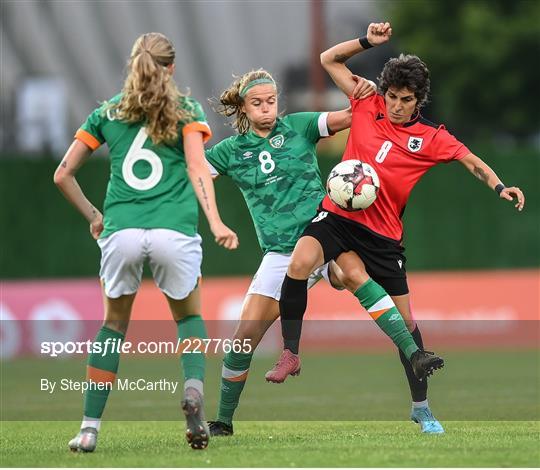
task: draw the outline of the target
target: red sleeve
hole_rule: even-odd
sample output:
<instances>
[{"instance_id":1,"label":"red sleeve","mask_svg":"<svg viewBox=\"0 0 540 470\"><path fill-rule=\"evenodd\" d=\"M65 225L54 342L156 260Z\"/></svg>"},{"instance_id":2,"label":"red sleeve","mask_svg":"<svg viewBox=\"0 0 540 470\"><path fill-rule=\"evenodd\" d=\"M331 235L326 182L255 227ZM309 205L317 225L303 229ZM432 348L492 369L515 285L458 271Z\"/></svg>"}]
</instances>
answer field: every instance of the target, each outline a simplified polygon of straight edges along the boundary
<instances>
[{"instance_id":1,"label":"red sleeve","mask_svg":"<svg viewBox=\"0 0 540 470\"><path fill-rule=\"evenodd\" d=\"M363 99L356 99L350 96L349 97L350 104L353 112L358 111L367 111L371 110L373 111L377 109L383 96L381 96L375 93L375 94Z\"/></svg>"},{"instance_id":2,"label":"red sleeve","mask_svg":"<svg viewBox=\"0 0 540 470\"><path fill-rule=\"evenodd\" d=\"M471 152L468 148L445 129L444 126L440 126L432 142L432 146L433 158L440 163L447 163L454 160L459 160L463 158Z\"/></svg>"}]
</instances>

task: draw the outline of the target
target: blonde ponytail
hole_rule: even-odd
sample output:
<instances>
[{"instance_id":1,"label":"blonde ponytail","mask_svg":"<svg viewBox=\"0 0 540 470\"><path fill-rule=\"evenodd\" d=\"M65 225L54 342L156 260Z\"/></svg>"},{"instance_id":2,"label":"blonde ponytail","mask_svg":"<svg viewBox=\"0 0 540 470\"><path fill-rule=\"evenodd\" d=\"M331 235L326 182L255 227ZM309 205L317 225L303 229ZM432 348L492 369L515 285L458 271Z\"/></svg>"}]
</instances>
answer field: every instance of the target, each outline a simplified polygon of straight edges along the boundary
<instances>
[{"instance_id":1,"label":"blonde ponytail","mask_svg":"<svg viewBox=\"0 0 540 470\"><path fill-rule=\"evenodd\" d=\"M183 95L179 92L168 67L174 65L175 53L173 45L167 37L160 33L148 33L140 36L136 41L133 47L128 64L128 73L123 87L121 100L114 108L116 118L130 123L139 122L144 122L148 134L154 144L168 143L173 145L178 139L178 122L186 121L190 116L190 111L180 107L180 100Z\"/></svg>"}]
</instances>

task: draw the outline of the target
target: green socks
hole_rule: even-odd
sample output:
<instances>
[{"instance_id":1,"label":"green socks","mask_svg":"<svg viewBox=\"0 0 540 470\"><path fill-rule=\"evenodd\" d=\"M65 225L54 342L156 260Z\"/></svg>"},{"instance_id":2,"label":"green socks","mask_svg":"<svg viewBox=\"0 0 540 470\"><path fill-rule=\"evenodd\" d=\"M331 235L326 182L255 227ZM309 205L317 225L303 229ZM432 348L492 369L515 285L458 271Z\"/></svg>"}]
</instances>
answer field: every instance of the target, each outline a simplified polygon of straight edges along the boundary
<instances>
[{"instance_id":1,"label":"green socks","mask_svg":"<svg viewBox=\"0 0 540 470\"><path fill-rule=\"evenodd\" d=\"M231 351L225 355L223 363L219 406L217 420L231 426L233 415L238 405L240 396L246 382L253 353L236 353Z\"/></svg>"},{"instance_id":2,"label":"green socks","mask_svg":"<svg viewBox=\"0 0 540 470\"><path fill-rule=\"evenodd\" d=\"M119 347L120 343L124 340L124 335L107 327L103 326L99 331L94 339L94 343L101 345L102 350L99 352L93 352L89 354L87 364L87 381L89 381L89 388L85 391L84 402L84 416L91 418L101 418L109 393L112 388L115 381L120 358Z\"/></svg>"},{"instance_id":3,"label":"green socks","mask_svg":"<svg viewBox=\"0 0 540 470\"><path fill-rule=\"evenodd\" d=\"M199 348L197 352L187 352L181 355L181 361L184 374L184 380L187 381L193 379L203 382L205 375L205 366L206 364L204 350L204 343ZM181 342L186 339L207 339L207 333L204 321L200 315L189 315L177 322L178 334L178 338Z\"/></svg>"},{"instance_id":4,"label":"green socks","mask_svg":"<svg viewBox=\"0 0 540 470\"><path fill-rule=\"evenodd\" d=\"M109 393L115 383L120 357L120 344L124 339L124 335L103 325L96 336L93 343L101 345L101 351L89 353L87 367L87 381L89 381L89 388L85 391L84 402L84 418L100 419L106 404ZM181 361L186 383L189 379L191 384L202 393L202 384L205 374L205 362L204 347L200 347L200 352L191 352L182 354ZM190 315L177 322L178 328L178 336L181 341L188 338L193 338L207 339L207 334L204 322L200 315Z\"/></svg>"},{"instance_id":5,"label":"green socks","mask_svg":"<svg viewBox=\"0 0 540 470\"><path fill-rule=\"evenodd\" d=\"M402 317L391 298L381 286L371 279L358 288L354 294L360 302L377 324L383 331L405 355L409 361L412 354L419 349L412 336L408 330Z\"/></svg>"}]
</instances>

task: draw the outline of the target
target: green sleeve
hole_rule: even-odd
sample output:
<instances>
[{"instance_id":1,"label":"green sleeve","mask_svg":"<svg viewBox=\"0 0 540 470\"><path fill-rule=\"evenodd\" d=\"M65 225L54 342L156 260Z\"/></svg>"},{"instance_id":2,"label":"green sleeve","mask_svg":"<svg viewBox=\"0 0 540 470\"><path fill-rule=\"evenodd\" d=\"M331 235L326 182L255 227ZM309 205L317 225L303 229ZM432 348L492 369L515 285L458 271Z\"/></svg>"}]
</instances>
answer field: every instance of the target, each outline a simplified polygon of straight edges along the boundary
<instances>
[{"instance_id":1,"label":"green sleeve","mask_svg":"<svg viewBox=\"0 0 540 470\"><path fill-rule=\"evenodd\" d=\"M220 175L227 175L229 165L229 161L232 156L234 151L234 147L230 141L230 139L225 139L212 147L206 150L206 153L205 153L207 161L215 168Z\"/></svg>"},{"instance_id":2,"label":"green sleeve","mask_svg":"<svg viewBox=\"0 0 540 470\"><path fill-rule=\"evenodd\" d=\"M186 109L188 109L191 115L187 122L206 122L207 118L202 106L199 102L192 98L186 97L184 101L184 105Z\"/></svg>"},{"instance_id":3,"label":"green sleeve","mask_svg":"<svg viewBox=\"0 0 540 470\"><path fill-rule=\"evenodd\" d=\"M203 139L205 143L212 137L212 133L207 121L206 115L200 103L189 97L183 97L180 104L189 112L190 116L182 125L182 136L184 136L188 133L194 131L203 133Z\"/></svg>"},{"instance_id":4,"label":"green sleeve","mask_svg":"<svg viewBox=\"0 0 540 470\"><path fill-rule=\"evenodd\" d=\"M91 145L91 148L95 149L106 141L102 133L102 128L103 124L107 118L105 108L105 104L98 108L93 111L82 125L76 135L76 137L88 144L84 139L88 137L83 134L85 133L89 134L98 142L94 144L96 145ZM80 132L82 129L83 133Z\"/></svg>"},{"instance_id":5,"label":"green sleeve","mask_svg":"<svg viewBox=\"0 0 540 470\"><path fill-rule=\"evenodd\" d=\"M319 127L319 118L322 113L318 112L302 112L288 115L284 118L293 129L310 141L317 142L322 137L328 136L327 128L322 130ZM320 124L326 126L326 121Z\"/></svg>"}]
</instances>

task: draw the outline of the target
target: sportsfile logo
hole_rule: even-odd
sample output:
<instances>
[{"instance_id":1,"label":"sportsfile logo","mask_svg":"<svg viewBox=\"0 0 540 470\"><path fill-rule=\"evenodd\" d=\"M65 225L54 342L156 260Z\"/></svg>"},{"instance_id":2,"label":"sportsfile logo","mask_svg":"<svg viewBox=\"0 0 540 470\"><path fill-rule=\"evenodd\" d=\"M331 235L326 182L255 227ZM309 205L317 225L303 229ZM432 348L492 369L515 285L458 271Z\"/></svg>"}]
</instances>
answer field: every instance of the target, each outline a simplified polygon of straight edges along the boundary
<instances>
[{"instance_id":1,"label":"sportsfile logo","mask_svg":"<svg viewBox=\"0 0 540 470\"><path fill-rule=\"evenodd\" d=\"M114 338L108 338L102 342L89 340L85 341L41 341L40 354L52 357L75 354L97 354L103 357L112 354L183 354L190 353L194 354L223 353L252 353L251 340L211 338L187 338L174 341L145 341L133 343Z\"/></svg>"}]
</instances>

